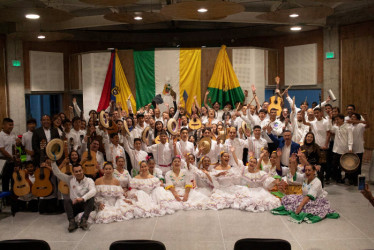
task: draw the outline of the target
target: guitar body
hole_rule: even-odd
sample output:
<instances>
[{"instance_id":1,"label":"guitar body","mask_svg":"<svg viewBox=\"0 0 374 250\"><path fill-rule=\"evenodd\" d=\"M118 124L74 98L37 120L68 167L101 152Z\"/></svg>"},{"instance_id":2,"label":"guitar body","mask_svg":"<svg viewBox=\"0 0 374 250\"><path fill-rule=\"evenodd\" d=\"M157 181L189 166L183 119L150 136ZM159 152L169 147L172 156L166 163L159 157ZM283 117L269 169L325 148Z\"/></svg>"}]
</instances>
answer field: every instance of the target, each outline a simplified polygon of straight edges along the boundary
<instances>
[{"instance_id":1,"label":"guitar body","mask_svg":"<svg viewBox=\"0 0 374 250\"><path fill-rule=\"evenodd\" d=\"M13 178L14 182L13 189L14 194L18 196L22 196L26 195L30 193L30 186L25 177L26 176L25 171L21 170L13 173Z\"/></svg>"},{"instance_id":2,"label":"guitar body","mask_svg":"<svg viewBox=\"0 0 374 250\"><path fill-rule=\"evenodd\" d=\"M50 180L49 179L51 174L50 170L44 167L40 168L38 168L35 172L34 177L35 175L35 181L32 187L32 194L33 194L38 197L45 197L51 194L53 190L53 186Z\"/></svg>"},{"instance_id":3,"label":"guitar body","mask_svg":"<svg viewBox=\"0 0 374 250\"><path fill-rule=\"evenodd\" d=\"M58 188L61 193L66 195L69 194L69 188L68 184L60 180L58 186ZM68 175L71 175L72 171L71 173L72 170L70 165L66 165L68 166L65 166L61 168L61 172Z\"/></svg>"},{"instance_id":4,"label":"guitar body","mask_svg":"<svg viewBox=\"0 0 374 250\"><path fill-rule=\"evenodd\" d=\"M274 96L270 97L270 99L268 109L268 113L270 113L270 110L274 108L277 109L277 116L281 116L280 115L282 111L282 105L283 101L281 97L277 96Z\"/></svg>"},{"instance_id":5,"label":"guitar body","mask_svg":"<svg viewBox=\"0 0 374 250\"><path fill-rule=\"evenodd\" d=\"M88 160L83 163L83 160L81 163L85 174L90 175L96 175L96 174L98 171L96 167L98 163L97 162L96 157L96 153L93 151L87 152L89 151L85 151L82 156L82 159L88 158Z\"/></svg>"},{"instance_id":6,"label":"guitar body","mask_svg":"<svg viewBox=\"0 0 374 250\"><path fill-rule=\"evenodd\" d=\"M194 118L190 120L188 127L193 130L197 130L201 128L202 124L201 125L201 120L197 118Z\"/></svg>"}]
</instances>

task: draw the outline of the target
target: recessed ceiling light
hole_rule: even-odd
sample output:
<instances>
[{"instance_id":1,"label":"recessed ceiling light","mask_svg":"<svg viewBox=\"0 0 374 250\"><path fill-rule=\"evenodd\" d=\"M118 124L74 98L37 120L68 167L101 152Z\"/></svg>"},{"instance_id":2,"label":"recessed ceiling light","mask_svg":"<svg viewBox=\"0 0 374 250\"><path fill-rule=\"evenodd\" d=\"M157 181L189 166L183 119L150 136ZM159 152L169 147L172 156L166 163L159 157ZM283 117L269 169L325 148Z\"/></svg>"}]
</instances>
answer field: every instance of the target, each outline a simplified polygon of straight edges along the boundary
<instances>
[{"instance_id":1,"label":"recessed ceiling light","mask_svg":"<svg viewBox=\"0 0 374 250\"><path fill-rule=\"evenodd\" d=\"M295 13L293 13L289 15L289 17L294 18L300 17L299 16L299 14Z\"/></svg>"},{"instance_id":2,"label":"recessed ceiling light","mask_svg":"<svg viewBox=\"0 0 374 250\"><path fill-rule=\"evenodd\" d=\"M207 12L208 10L205 8L201 8L197 10L198 12L203 13Z\"/></svg>"},{"instance_id":3,"label":"recessed ceiling light","mask_svg":"<svg viewBox=\"0 0 374 250\"><path fill-rule=\"evenodd\" d=\"M28 19L38 19L41 17L37 14L27 14L24 16Z\"/></svg>"},{"instance_id":4,"label":"recessed ceiling light","mask_svg":"<svg viewBox=\"0 0 374 250\"><path fill-rule=\"evenodd\" d=\"M303 28L299 26L298 26L294 26L289 29L292 31L299 31Z\"/></svg>"},{"instance_id":5,"label":"recessed ceiling light","mask_svg":"<svg viewBox=\"0 0 374 250\"><path fill-rule=\"evenodd\" d=\"M136 16L135 15L134 20L139 20L137 21L144 19L140 16Z\"/></svg>"},{"instance_id":6,"label":"recessed ceiling light","mask_svg":"<svg viewBox=\"0 0 374 250\"><path fill-rule=\"evenodd\" d=\"M36 38L41 39L45 39L45 36L44 35L40 35Z\"/></svg>"}]
</instances>

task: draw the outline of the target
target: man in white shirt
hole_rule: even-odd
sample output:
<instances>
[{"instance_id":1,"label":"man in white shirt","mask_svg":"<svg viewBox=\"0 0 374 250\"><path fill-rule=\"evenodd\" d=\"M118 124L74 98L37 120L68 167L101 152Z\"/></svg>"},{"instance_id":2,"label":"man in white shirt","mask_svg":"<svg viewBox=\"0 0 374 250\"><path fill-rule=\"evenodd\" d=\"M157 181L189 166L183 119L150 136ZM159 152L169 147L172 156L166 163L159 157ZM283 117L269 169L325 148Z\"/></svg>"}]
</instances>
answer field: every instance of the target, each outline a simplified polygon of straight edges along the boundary
<instances>
[{"instance_id":1,"label":"man in white shirt","mask_svg":"<svg viewBox=\"0 0 374 250\"><path fill-rule=\"evenodd\" d=\"M211 147L209 153L207 154L205 155L207 156L211 159L211 169L215 167L217 164L219 156L220 158L220 153L223 149L223 148L218 139L218 144L217 141L211 140ZM212 138L212 133L210 128L205 128L203 132L204 137L207 137ZM199 148L196 153L196 157L199 158L203 158L201 157L206 156L203 154L202 153L203 149L201 148Z\"/></svg>"},{"instance_id":2,"label":"man in white shirt","mask_svg":"<svg viewBox=\"0 0 374 250\"><path fill-rule=\"evenodd\" d=\"M180 132L181 138L181 140L176 143L175 151L175 155L180 155L184 161L187 161L187 154L195 154L194 144L188 141L188 129L186 128L182 128Z\"/></svg>"},{"instance_id":3,"label":"man in white shirt","mask_svg":"<svg viewBox=\"0 0 374 250\"><path fill-rule=\"evenodd\" d=\"M333 150L334 155L333 156L333 168L332 170L333 178L335 178L338 183L343 183L341 173L340 156L348 152L352 152L353 142L353 134L351 125L344 122L344 114L338 114L335 118L335 125L331 127L331 133L335 135Z\"/></svg>"},{"instance_id":4,"label":"man in white shirt","mask_svg":"<svg viewBox=\"0 0 374 250\"><path fill-rule=\"evenodd\" d=\"M146 157L148 156L147 152L141 150L142 145L141 140L140 138L135 138L134 141L134 149L132 149L131 144L131 140L129 136L125 136L124 139L124 148L125 150L128 154L130 158L131 164L132 165L131 176L134 177L139 174L140 168L140 167L139 163L142 161L146 161Z\"/></svg>"},{"instance_id":5,"label":"man in white shirt","mask_svg":"<svg viewBox=\"0 0 374 250\"><path fill-rule=\"evenodd\" d=\"M90 150L94 152L95 152L98 165L97 167L99 171L103 169L104 163L104 157L103 153L99 151L100 143L98 139L94 137L91 137ZM86 136L82 142L82 152L85 152L87 149L87 138ZM84 160L86 159L82 159L82 161Z\"/></svg>"},{"instance_id":6,"label":"man in white shirt","mask_svg":"<svg viewBox=\"0 0 374 250\"><path fill-rule=\"evenodd\" d=\"M229 153L230 157L229 164L232 165L236 164L233 156L230 150L232 146L233 147L235 148L235 155L237 156L238 160L242 160L243 158L243 149L245 148L249 148L249 144L250 138L249 138L246 140L236 138L237 134L237 131L235 127L231 127L229 130L229 138L225 140L224 146L224 150Z\"/></svg>"},{"instance_id":7,"label":"man in white shirt","mask_svg":"<svg viewBox=\"0 0 374 250\"><path fill-rule=\"evenodd\" d=\"M23 134L22 137L22 144L25 148L26 154L26 161L31 161L34 153L32 147L32 139L33 133L36 127L36 120L32 118L27 121L27 127L28 131Z\"/></svg>"},{"instance_id":8,"label":"man in white shirt","mask_svg":"<svg viewBox=\"0 0 374 250\"><path fill-rule=\"evenodd\" d=\"M88 229L87 221L90 214L94 208L94 197L96 193L96 189L94 181L90 178L84 176L83 170L81 165L74 165L72 169L73 171L73 175L67 175L62 173L54 161L52 164L52 169L55 176L62 181L68 184L69 188L69 194L70 198L64 200L64 206L69 222L68 232L72 232L78 228L78 226L75 221L75 216L81 212L84 212L79 225L84 231Z\"/></svg>"},{"instance_id":9,"label":"man in white shirt","mask_svg":"<svg viewBox=\"0 0 374 250\"><path fill-rule=\"evenodd\" d=\"M81 130L80 129L81 123L81 119L78 117L74 117L72 121L73 127L74 128L70 130L69 137L67 137L68 141L70 141L70 138L73 138L74 144L74 150L79 151L80 155L81 153L82 145L82 141L85 135L85 133Z\"/></svg>"},{"instance_id":10,"label":"man in white shirt","mask_svg":"<svg viewBox=\"0 0 374 250\"><path fill-rule=\"evenodd\" d=\"M137 124L133 130L131 131L132 141L136 138L141 138L143 132L146 126L145 127L145 122L144 113L137 113L136 117L137 119Z\"/></svg>"},{"instance_id":11,"label":"man in white shirt","mask_svg":"<svg viewBox=\"0 0 374 250\"><path fill-rule=\"evenodd\" d=\"M255 125L253 129L253 137L250 137L250 132L248 132L247 137L251 138L250 139L250 149L249 151L253 154L256 159L259 159L263 148L268 147L268 145L267 141L263 138L261 136L262 133L261 128L259 125Z\"/></svg>"},{"instance_id":12,"label":"man in white shirt","mask_svg":"<svg viewBox=\"0 0 374 250\"><path fill-rule=\"evenodd\" d=\"M0 158L2 161L6 161L3 169L2 176L2 191L9 191L9 184L11 180L13 183L12 175L14 167L13 158L13 146L15 146L16 142L16 140L19 140L16 136L12 131L14 127L14 123L12 119L8 118L4 118L3 121L2 125L3 129L0 133Z\"/></svg>"},{"instance_id":13,"label":"man in white shirt","mask_svg":"<svg viewBox=\"0 0 374 250\"><path fill-rule=\"evenodd\" d=\"M120 145L119 144L119 137L117 133L113 133L109 135L111 143L108 143L107 141L104 143L106 156L107 161L113 162L112 163L114 168L116 168L116 157L119 156L124 157L122 158L126 159L124 148ZM126 170L127 168L127 163L126 165Z\"/></svg>"},{"instance_id":14,"label":"man in white shirt","mask_svg":"<svg viewBox=\"0 0 374 250\"><path fill-rule=\"evenodd\" d=\"M148 139L146 139L146 141L143 145L143 150L149 153L152 153L157 167L162 170L164 176L170 169L171 171L171 165L172 159L174 155L173 140L169 138L169 143L167 143L167 134L165 131L161 131L159 135L160 135L160 143L149 146L147 146L148 144Z\"/></svg>"}]
</instances>

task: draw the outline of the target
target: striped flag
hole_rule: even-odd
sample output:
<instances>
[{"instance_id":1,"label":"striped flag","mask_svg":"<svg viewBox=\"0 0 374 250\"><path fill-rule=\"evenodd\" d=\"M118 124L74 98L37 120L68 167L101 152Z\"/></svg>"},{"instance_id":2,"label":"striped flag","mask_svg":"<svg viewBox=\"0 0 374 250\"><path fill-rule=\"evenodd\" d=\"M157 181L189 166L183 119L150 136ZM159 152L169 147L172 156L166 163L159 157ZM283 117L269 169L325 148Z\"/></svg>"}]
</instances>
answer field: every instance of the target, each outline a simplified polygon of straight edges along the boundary
<instances>
[{"instance_id":1,"label":"striped flag","mask_svg":"<svg viewBox=\"0 0 374 250\"><path fill-rule=\"evenodd\" d=\"M229 102L235 107L235 103L244 101L244 94L232 66L226 51L226 47L227 46L223 45L217 57L212 76L208 85L209 95L213 103L217 101L220 103L221 108L223 108L225 104Z\"/></svg>"},{"instance_id":2,"label":"striped flag","mask_svg":"<svg viewBox=\"0 0 374 250\"><path fill-rule=\"evenodd\" d=\"M105 110L109 105L111 100L121 104L123 109L128 112L127 101L131 94L131 90L128 83L120 61L118 56L117 51L112 51L104 84L102 90L102 92L97 111ZM136 104L135 100L132 95L130 99L133 111L136 111Z\"/></svg>"}]
</instances>

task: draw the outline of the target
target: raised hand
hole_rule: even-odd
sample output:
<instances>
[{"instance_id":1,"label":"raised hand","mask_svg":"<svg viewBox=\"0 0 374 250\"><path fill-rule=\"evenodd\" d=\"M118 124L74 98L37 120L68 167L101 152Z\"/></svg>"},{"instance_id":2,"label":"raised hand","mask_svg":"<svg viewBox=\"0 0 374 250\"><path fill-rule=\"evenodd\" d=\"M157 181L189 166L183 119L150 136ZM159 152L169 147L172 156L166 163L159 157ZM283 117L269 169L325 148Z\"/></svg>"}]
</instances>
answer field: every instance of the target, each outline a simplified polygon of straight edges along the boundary
<instances>
[{"instance_id":1,"label":"raised hand","mask_svg":"<svg viewBox=\"0 0 374 250\"><path fill-rule=\"evenodd\" d=\"M253 95L257 94L256 93L256 88L253 84L251 87Z\"/></svg>"},{"instance_id":2,"label":"raised hand","mask_svg":"<svg viewBox=\"0 0 374 250\"><path fill-rule=\"evenodd\" d=\"M278 76L276 76L275 79L276 84L279 84L280 82L280 77Z\"/></svg>"},{"instance_id":3,"label":"raised hand","mask_svg":"<svg viewBox=\"0 0 374 250\"><path fill-rule=\"evenodd\" d=\"M248 90L244 90L244 93L245 97L248 97Z\"/></svg>"},{"instance_id":4,"label":"raised hand","mask_svg":"<svg viewBox=\"0 0 374 250\"><path fill-rule=\"evenodd\" d=\"M277 157L279 157L279 159L282 155L282 152L280 148L278 148L276 154L277 152Z\"/></svg>"},{"instance_id":5,"label":"raised hand","mask_svg":"<svg viewBox=\"0 0 374 250\"><path fill-rule=\"evenodd\" d=\"M208 89L205 94L206 96L209 95L210 91Z\"/></svg>"}]
</instances>

